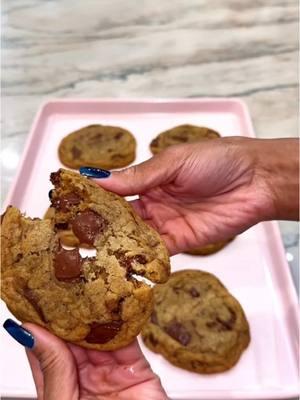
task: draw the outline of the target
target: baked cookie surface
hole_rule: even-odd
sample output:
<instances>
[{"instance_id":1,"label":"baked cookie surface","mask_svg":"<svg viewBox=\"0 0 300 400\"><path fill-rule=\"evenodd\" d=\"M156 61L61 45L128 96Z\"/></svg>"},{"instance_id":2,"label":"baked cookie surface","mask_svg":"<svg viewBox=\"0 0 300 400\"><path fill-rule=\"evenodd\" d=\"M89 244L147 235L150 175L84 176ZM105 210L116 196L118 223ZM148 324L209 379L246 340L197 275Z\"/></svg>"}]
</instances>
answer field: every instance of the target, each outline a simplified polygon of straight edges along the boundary
<instances>
[{"instance_id":1,"label":"baked cookie surface","mask_svg":"<svg viewBox=\"0 0 300 400\"><path fill-rule=\"evenodd\" d=\"M136 141L133 135L128 131L122 128L118 127L98 125L90 125L73 132L62 139L59 146L58 152L61 162L65 165L71 168L78 168L85 166L97 167L107 169L124 167L128 165L135 159Z\"/></svg>"},{"instance_id":2,"label":"baked cookie surface","mask_svg":"<svg viewBox=\"0 0 300 400\"><path fill-rule=\"evenodd\" d=\"M229 240L216 242L213 244L208 244L208 245L196 248L193 249L186 252L187 254L204 256L209 255L216 253L222 249L228 244L232 241L234 240L234 238L230 238Z\"/></svg>"},{"instance_id":3,"label":"baked cookie surface","mask_svg":"<svg viewBox=\"0 0 300 400\"><path fill-rule=\"evenodd\" d=\"M150 145L150 149L153 154L156 154L165 149L173 145L187 143L191 143L196 142L202 139L215 139L220 137L219 133L211 129L205 127L201 127L187 124L183 124L185 125L180 125L173 128L160 133L157 137L153 139Z\"/></svg>"},{"instance_id":4,"label":"baked cookie surface","mask_svg":"<svg viewBox=\"0 0 300 400\"><path fill-rule=\"evenodd\" d=\"M225 371L235 365L244 350L248 345L250 340L249 326L244 313L238 301L234 298L214 275L197 270L182 270L172 274L165 285L156 285L154 289L154 310L148 323L142 330L142 337L146 345L153 351L161 354L174 365L195 372L208 374Z\"/></svg>"},{"instance_id":5,"label":"baked cookie surface","mask_svg":"<svg viewBox=\"0 0 300 400\"><path fill-rule=\"evenodd\" d=\"M17 208L8 207L2 219L1 241L2 245L2 285L1 296L12 313L21 321L33 322L45 327L58 336L87 348L102 350L114 350L124 346L134 339L151 313L152 307L153 290L146 283L135 280L135 275L144 276L154 282L164 282L168 279L170 265L167 251L157 232L145 224L134 212L130 205L122 198L101 188L86 178L70 171L60 170L50 175L55 188L52 195L52 205L56 212L53 219L32 219L24 217ZM78 247L72 249L64 249L60 243L55 225L69 223L79 241L95 248L96 254L91 257L82 257Z\"/></svg>"}]
</instances>

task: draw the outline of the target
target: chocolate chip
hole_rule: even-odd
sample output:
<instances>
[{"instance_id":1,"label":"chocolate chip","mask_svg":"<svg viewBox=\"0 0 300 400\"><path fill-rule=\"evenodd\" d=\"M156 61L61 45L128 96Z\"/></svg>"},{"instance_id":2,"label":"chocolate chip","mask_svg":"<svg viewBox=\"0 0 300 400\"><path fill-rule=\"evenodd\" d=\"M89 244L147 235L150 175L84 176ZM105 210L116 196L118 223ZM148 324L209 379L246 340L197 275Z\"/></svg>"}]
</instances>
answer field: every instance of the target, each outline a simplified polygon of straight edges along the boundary
<instances>
[{"instance_id":1,"label":"chocolate chip","mask_svg":"<svg viewBox=\"0 0 300 400\"><path fill-rule=\"evenodd\" d=\"M80 277L81 273L81 267L83 260L79 252L78 247L72 250L68 250L61 248L56 254L54 259L54 263L55 275L58 280L65 281L75 280Z\"/></svg>"},{"instance_id":2,"label":"chocolate chip","mask_svg":"<svg viewBox=\"0 0 300 400\"><path fill-rule=\"evenodd\" d=\"M50 174L50 180L54 186L58 185L60 181L60 177L61 171L59 170L56 172L54 172Z\"/></svg>"},{"instance_id":3,"label":"chocolate chip","mask_svg":"<svg viewBox=\"0 0 300 400\"><path fill-rule=\"evenodd\" d=\"M164 329L167 334L180 343L184 346L186 346L190 343L191 337L191 335L185 327L180 323L176 321L173 321Z\"/></svg>"},{"instance_id":4,"label":"chocolate chip","mask_svg":"<svg viewBox=\"0 0 300 400\"><path fill-rule=\"evenodd\" d=\"M63 212L67 212L71 207L79 204L81 200L80 196L78 194L74 193L71 192L63 196L54 198L51 199L52 206L58 210Z\"/></svg>"},{"instance_id":5,"label":"chocolate chip","mask_svg":"<svg viewBox=\"0 0 300 400\"><path fill-rule=\"evenodd\" d=\"M48 192L48 196L51 201L53 194L54 190L52 189Z\"/></svg>"},{"instance_id":6,"label":"chocolate chip","mask_svg":"<svg viewBox=\"0 0 300 400\"><path fill-rule=\"evenodd\" d=\"M140 254L133 256L127 256L121 251L119 251L114 253L118 260L121 266L127 269L127 270L131 270L132 266L133 263L136 262L143 265L147 263L147 260L145 256Z\"/></svg>"},{"instance_id":7,"label":"chocolate chip","mask_svg":"<svg viewBox=\"0 0 300 400\"><path fill-rule=\"evenodd\" d=\"M117 132L119 133L115 134L114 138L117 140L118 140L125 134L122 132Z\"/></svg>"},{"instance_id":8,"label":"chocolate chip","mask_svg":"<svg viewBox=\"0 0 300 400\"><path fill-rule=\"evenodd\" d=\"M133 257L133 261L135 261L140 264L144 264L143 265L147 263L147 260L145 256L143 255L136 255Z\"/></svg>"},{"instance_id":9,"label":"chocolate chip","mask_svg":"<svg viewBox=\"0 0 300 400\"><path fill-rule=\"evenodd\" d=\"M121 328L123 322L121 321L111 321L111 322L99 324L100 323L92 323L90 326L90 331L88 335L86 336L85 340L89 343L97 343L101 344L106 343L111 340L117 335Z\"/></svg>"},{"instance_id":10,"label":"chocolate chip","mask_svg":"<svg viewBox=\"0 0 300 400\"><path fill-rule=\"evenodd\" d=\"M78 147L74 146L71 149L72 155L74 159L78 159L81 156L82 152L79 148L78 150Z\"/></svg>"},{"instance_id":11,"label":"chocolate chip","mask_svg":"<svg viewBox=\"0 0 300 400\"><path fill-rule=\"evenodd\" d=\"M103 217L97 213L91 210L86 210L76 216L72 222L72 229L75 236L79 239L80 243L88 244L89 245L93 245L96 238L103 232L106 227L107 223Z\"/></svg>"},{"instance_id":12,"label":"chocolate chip","mask_svg":"<svg viewBox=\"0 0 300 400\"><path fill-rule=\"evenodd\" d=\"M158 322L157 314L154 310L151 315L150 320L153 324L159 325Z\"/></svg>"},{"instance_id":13,"label":"chocolate chip","mask_svg":"<svg viewBox=\"0 0 300 400\"><path fill-rule=\"evenodd\" d=\"M69 225L66 221L65 223L57 223L55 224L55 228L59 230L67 230Z\"/></svg>"},{"instance_id":14,"label":"chocolate chip","mask_svg":"<svg viewBox=\"0 0 300 400\"><path fill-rule=\"evenodd\" d=\"M198 297L200 296L198 291L193 287L192 287L189 292L190 293L192 297Z\"/></svg>"},{"instance_id":15,"label":"chocolate chip","mask_svg":"<svg viewBox=\"0 0 300 400\"><path fill-rule=\"evenodd\" d=\"M209 329L210 328L217 330L219 332L224 331L228 331L232 330L233 327L236 320L236 315L234 311L230 308L228 306L228 310L230 314L230 315L229 319L226 320L222 319L218 316L216 316L215 320L210 322L207 322L206 325Z\"/></svg>"},{"instance_id":16,"label":"chocolate chip","mask_svg":"<svg viewBox=\"0 0 300 400\"><path fill-rule=\"evenodd\" d=\"M158 147L159 143L159 142L158 138L156 138L152 140L150 146L153 147Z\"/></svg>"},{"instance_id":17,"label":"chocolate chip","mask_svg":"<svg viewBox=\"0 0 300 400\"><path fill-rule=\"evenodd\" d=\"M47 322L43 311L41 307L39 306L37 296L33 291L27 287L26 286L23 290L23 295L36 311L40 317L43 322Z\"/></svg>"}]
</instances>

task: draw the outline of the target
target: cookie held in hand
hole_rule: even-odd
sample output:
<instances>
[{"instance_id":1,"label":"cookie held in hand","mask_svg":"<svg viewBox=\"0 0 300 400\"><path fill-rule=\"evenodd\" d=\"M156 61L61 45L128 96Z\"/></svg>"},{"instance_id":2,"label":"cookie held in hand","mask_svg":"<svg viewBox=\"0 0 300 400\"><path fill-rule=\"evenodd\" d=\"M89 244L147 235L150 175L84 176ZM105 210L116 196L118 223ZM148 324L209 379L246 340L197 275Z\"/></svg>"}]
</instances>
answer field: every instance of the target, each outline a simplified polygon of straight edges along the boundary
<instances>
[{"instance_id":1,"label":"cookie held in hand","mask_svg":"<svg viewBox=\"0 0 300 400\"><path fill-rule=\"evenodd\" d=\"M24 217L16 207L8 207L2 219L2 288L1 295L11 312L21 321L37 323L64 339L87 348L102 350L115 350L128 344L137 336L152 310L152 288L135 277L142 276L154 282L165 282L168 278L170 266L167 251L158 233L144 223L123 198L104 190L88 179L76 173L62 169L50 175L55 188L52 193L52 205L55 210L53 219L32 219ZM96 255L92 257L83 257L78 248L68 249L62 247L55 227L59 224L68 224L80 242L96 249Z\"/></svg>"},{"instance_id":2,"label":"cookie held in hand","mask_svg":"<svg viewBox=\"0 0 300 400\"><path fill-rule=\"evenodd\" d=\"M225 371L234 366L238 361L242 353L247 347L250 341L250 332L247 320L240 304L214 275L198 270L182 270L172 274L165 285L156 285L154 289L154 310L148 323L142 330L142 336L145 343L152 351L162 354L166 359L176 366L195 372L207 374Z\"/></svg>"}]
</instances>

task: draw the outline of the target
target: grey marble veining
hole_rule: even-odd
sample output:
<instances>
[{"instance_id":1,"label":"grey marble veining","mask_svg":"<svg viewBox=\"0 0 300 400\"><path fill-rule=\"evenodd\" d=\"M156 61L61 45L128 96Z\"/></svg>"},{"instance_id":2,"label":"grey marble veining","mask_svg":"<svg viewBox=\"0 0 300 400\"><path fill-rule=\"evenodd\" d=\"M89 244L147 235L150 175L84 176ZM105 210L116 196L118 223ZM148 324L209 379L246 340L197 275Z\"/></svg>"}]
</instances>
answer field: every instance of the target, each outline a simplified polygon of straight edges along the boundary
<instances>
[{"instance_id":1,"label":"grey marble veining","mask_svg":"<svg viewBox=\"0 0 300 400\"><path fill-rule=\"evenodd\" d=\"M117 0L54 0L50 1L26 0L2 0L2 148L5 158L10 157L10 164L2 163L2 200L6 194L13 178L31 122L41 102L51 98L82 97L194 97L237 96L245 100L250 109L257 135L264 138L297 136L298 79L297 75L298 27L298 4L296 0L191 0L187 1L179 0L168 1L138 0L127 1ZM296 284L297 280L298 246L298 225L294 223L282 223L281 228Z\"/></svg>"}]
</instances>

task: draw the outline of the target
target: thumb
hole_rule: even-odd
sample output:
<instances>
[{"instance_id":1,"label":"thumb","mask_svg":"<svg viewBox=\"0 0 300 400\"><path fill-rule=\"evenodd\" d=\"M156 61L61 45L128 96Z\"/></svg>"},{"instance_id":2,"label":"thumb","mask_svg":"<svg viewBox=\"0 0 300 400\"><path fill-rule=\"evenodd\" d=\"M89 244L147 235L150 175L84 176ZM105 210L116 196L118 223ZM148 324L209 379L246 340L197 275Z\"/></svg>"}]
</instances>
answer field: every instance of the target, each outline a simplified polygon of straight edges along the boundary
<instances>
[{"instance_id":1,"label":"thumb","mask_svg":"<svg viewBox=\"0 0 300 400\"><path fill-rule=\"evenodd\" d=\"M173 152L165 151L144 162L124 169L119 171L114 171L110 173L99 169L86 167L80 168L80 174L94 178L95 178L96 182L103 188L123 196L141 194L157 186L169 183L176 175L176 164L173 159Z\"/></svg>"},{"instance_id":2,"label":"thumb","mask_svg":"<svg viewBox=\"0 0 300 400\"><path fill-rule=\"evenodd\" d=\"M35 383L43 381L43 398L49 400L56 400L60 398L66 400L77 399L78 397L77 372L73 355L67 346L66 343L46 330L33 324L26 323L23 326L26 330L30 332L34 338L34 345L29 353L29 359L34 377ZM31 362L32 358L30 353L32 353L38 361L38 363ZM42 374L42 380L38 376Z\"/></svg>"}]
</instances>

